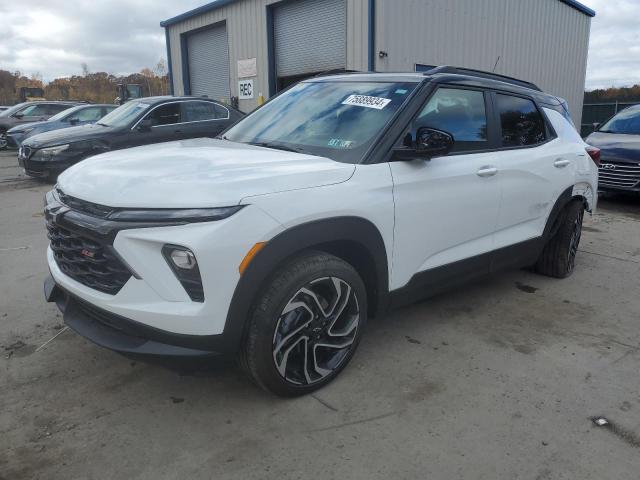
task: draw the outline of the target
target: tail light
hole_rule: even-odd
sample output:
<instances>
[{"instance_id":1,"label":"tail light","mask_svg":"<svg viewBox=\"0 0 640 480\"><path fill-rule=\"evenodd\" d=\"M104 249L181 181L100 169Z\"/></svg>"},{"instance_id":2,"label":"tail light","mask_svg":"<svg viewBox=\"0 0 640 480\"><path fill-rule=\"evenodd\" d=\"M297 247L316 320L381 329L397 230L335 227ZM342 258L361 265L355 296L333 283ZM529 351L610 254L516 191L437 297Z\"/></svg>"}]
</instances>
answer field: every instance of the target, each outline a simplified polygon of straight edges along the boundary
<instances>
[{"instance_id":1,"label":"tail light","mask_svg":"<svg viewBox=\"0 0 640 480\"><path fill-rule=\"evenodd\" d=\"M591 146L587 146L586 151L589 155L595 164L596 166L600 167L601 163L601 152L599 148Z\"/></svg>"}]
</instances>

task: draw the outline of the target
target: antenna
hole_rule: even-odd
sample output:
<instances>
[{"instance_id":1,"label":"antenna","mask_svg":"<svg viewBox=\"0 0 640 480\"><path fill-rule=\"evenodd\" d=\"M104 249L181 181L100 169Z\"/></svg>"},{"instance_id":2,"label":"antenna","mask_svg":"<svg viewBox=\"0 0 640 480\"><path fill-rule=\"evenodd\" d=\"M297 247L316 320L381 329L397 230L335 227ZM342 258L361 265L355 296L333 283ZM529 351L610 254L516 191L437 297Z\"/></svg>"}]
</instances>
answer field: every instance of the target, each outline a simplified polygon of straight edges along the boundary
<instances>
[{"instance_id":1,"label":"antenna","mask_svg":"<svg viewBox=\"0 0 640 480\"><path fill-rule=\"evenodd\" d=\"M500 54L497 58L493 68L492 73L495 73L495 71L501 57Z\"/></svg>"}]
</instances>

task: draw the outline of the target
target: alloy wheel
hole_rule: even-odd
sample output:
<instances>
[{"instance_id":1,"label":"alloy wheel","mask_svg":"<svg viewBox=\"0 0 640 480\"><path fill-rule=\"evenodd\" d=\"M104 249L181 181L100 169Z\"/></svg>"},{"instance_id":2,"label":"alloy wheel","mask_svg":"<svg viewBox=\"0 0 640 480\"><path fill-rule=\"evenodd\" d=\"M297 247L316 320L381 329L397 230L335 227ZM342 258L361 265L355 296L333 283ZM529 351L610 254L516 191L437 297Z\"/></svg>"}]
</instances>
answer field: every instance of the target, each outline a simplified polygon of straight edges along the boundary
<instances>
[{"instance_id":1,"label":"alloy wheel","mask_svg":"<svg viewBox=\"0 0 640 480\"><path fill-rule=\"evenodd\" d=\"M341 366L351 350L355 341L360 320L360 310L357 296L353 288L345 280L335 277L324 277L309 282L294 294L283 309L278 319L273 338L273 360L280 375L289 382L299 385L310 385L319 382Z\"/></svg>"}]
</instances>

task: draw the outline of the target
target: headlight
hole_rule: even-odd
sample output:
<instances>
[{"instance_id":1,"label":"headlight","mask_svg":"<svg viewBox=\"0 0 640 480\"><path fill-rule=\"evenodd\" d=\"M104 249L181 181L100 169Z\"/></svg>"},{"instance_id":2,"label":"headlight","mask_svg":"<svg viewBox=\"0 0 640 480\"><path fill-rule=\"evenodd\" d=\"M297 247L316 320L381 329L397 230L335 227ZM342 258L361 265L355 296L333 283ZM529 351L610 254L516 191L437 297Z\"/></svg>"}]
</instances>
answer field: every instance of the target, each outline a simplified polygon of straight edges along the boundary
<instances>
[{"instance_id":1,"label":"headlight","mask_svg":"<svg viewBox=\"0 0 640 480\"><path fill-rule=\"evenodd\" d=\"M108 215L108 219L119 221L144 222L164 222L168 221L203 222L221 220L229 217L244 207L243 205L229 207L211 208L181 209L130 209L116 210Z\"/></svg>"},{"instance_id":2,"label":"headlight","mask_svg":"<svg viewBox=\"0 0 640 480\"><path fill-rule=\"evenodd\" d=\"M64 144L66 145L61 145L53 147L44 148L37 151L36 156L40 159L45 161L50 160L61 153L69 148L70 144Z\"/></svg>"},{"instance_id":3,"label":"headlight","mask_svg":"<svg viewBox=\"0 0 640 480\"><path fill-rule=\"evenodd\" d=\"M14 132L16 133L20 133L27 134L33 131L34 130L33 126L32 128L27 128L19 132Z\"/></svg>"}]
</instances>

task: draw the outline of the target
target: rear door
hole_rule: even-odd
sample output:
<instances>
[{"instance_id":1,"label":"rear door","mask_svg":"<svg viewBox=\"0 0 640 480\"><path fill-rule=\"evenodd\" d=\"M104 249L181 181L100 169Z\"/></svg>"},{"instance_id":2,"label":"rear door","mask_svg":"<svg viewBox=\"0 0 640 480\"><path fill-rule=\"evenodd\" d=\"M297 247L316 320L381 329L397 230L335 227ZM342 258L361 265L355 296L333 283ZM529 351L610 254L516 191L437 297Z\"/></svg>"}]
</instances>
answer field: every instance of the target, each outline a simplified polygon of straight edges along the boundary
<instances>
[{"instance_id":1,"label":"rear door","mask_svg":"<svg viewBox=\"0 0 640 480\"><path fill-rule=\"evenodd\" d=\"M214 102L197 100L187 101L182 103L182 123L179 135L183 138L214 137L220 133L226 128L229 117L229 112L227 108Z\"/></svg>"},{"instance_id":2,"label":"rear door","mask_svg":"<svg viewBox=\"0 0 640 480\"><path fill-rule=\"evenodd\" d=\"M442 86L435 91L404 134L400 144L411 148L418 128L427 127L445 131L454 137L455 145L450 154L428 160L399 161L390 163L394 184L395 218L392 288L402 287L416 274L428 272L432 281L446 283L460 277L488 273L489 255L483 255L493 249L493 237L499 210L501 189L495 155L490 149L490 140L493 130L490 121L489 94L479 89ZM437 271L443 275L435 274L433 270L445 266Z\"/></svg>"},{"instance_id":3,"label":"rear door","mask_svg":"<svg viewBox=\"0 0 640 480\"><path fill-rule=\"evenodd\" d=\"M502 179L503 197L495 235L496 249L517 244L536 239L542 235L550 212L556 200L563 191L574 184L577 165L575 148L557 138L550 124L546 119L542 111L531 98L510 94L494 92L493 97L495 107L496 123L500 126L499 149L495 155Z\"/></svg>"}]
</instances>

